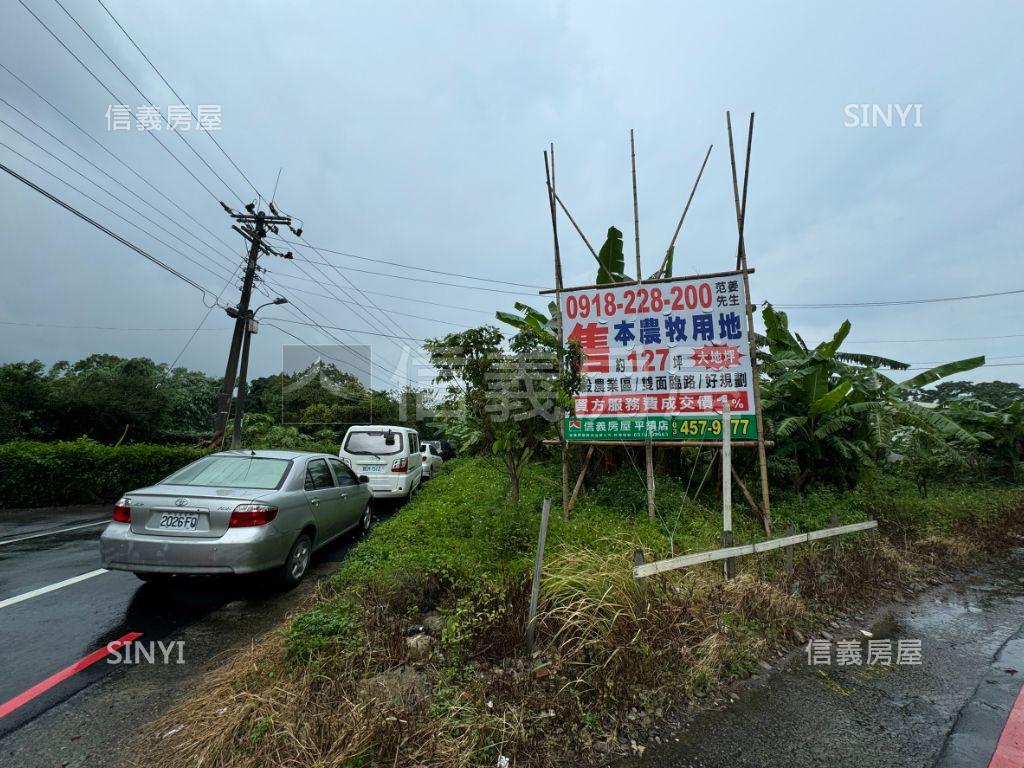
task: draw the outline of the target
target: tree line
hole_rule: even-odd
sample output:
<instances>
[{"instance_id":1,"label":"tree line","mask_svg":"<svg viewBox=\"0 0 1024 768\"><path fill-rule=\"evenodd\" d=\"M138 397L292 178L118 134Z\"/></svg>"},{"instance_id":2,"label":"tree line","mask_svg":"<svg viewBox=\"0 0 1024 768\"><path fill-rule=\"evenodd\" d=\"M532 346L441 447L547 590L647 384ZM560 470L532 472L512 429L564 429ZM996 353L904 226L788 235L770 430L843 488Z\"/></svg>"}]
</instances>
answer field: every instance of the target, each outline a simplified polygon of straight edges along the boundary
<instances>
[{"instance_id":1,"label":"tree line","mask_svg":"<svg viewBox=\"0 0 1024 768\"><path fill-rule=\"evenodd\" d=\"M19 440L57 441L86 437L102 443L141 442L173 444L198 444L210 438L223 379L183 367L172 368L145 357L126 358L107 354L95 354L73 363L62 361L48 367L38 360L0 364L0 442ZM406 424L429 434L430 428L417 401L423 404L425 393L410 389L395 392L370 389L350 374L318 361L302 372L258 377L251 382L246 400L245 433L251 442L276 442L276 447L300 447L311 442L337 444L349 424L366 422Z\"/></svg>"}]
</instances>

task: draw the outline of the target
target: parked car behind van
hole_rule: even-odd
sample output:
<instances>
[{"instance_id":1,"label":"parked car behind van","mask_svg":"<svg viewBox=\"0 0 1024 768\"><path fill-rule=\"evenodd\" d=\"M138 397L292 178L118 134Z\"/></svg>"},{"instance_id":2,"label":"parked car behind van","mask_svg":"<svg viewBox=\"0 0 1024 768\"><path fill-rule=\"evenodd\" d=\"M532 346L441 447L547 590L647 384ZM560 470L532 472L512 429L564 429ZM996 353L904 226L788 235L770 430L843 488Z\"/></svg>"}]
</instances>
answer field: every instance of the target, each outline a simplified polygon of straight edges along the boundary
<instances>
[{"instance_id":1,"label":"parked car behind van","mask_svg":"<svg viewBox=\"0 0 1024 768\"><path fill-rule=\"evenodd\" d=\"M445 438L434 440L427 440L421 441L425 444L430 444L435 448L435 452L441 457L443 461L448 461L455 458L456 452L453 444Z\"/></svg>"},{"instance_id":2,"label":"parked car behind van","mask_svg":"<svg viewBox=\"0 0 1024 768\"><path fill-rule=\"evenodd\" d=\"M443 461L439 451L432 442L424 442L422 445L423 479L432 479L440 469Z\"/></svg>"},{"instance_id":3,"label":"parked car behind van","mask_svg":"<svg viewBox=\"0 0 1024 768\"><path fill-rule=\"evenodd\" d=\"M423 460L418 432L410 427L380 425L350 426L343 440L338 456L356 475L365 476L369 479L368 485L375 498L410 498L422 482Z\"/></svg>"}]
</instances>

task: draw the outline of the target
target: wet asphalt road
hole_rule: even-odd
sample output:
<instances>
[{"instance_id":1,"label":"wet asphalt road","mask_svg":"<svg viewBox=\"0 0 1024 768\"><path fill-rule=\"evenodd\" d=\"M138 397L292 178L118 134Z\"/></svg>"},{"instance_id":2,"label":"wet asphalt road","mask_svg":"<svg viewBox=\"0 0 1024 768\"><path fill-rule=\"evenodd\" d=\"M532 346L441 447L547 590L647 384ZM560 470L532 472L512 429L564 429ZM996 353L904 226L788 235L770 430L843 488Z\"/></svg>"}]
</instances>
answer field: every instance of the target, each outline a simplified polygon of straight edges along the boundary
<instances>
[{"instance_id":1,"label":"wet asphalt road","mask_svg":"<svg viewBox=\"0 0 1024 768\"><path fill-rule=\"evenodd\" d=\"M130 573L107 571L73 584L5 606L3 601L99 569L98 539L104 524L110 515L110 506L3 512L0 519L0 706L128 632L141 632L140 643L183 641L184 665L176 665L177 649L168 664L123 665L100 661L75 674L0 719L0 765L38 766L117 765L133 731L172 702L192 677L214 669L227 651L271 629L303 603L318 579L331 573L356 540L347 535L318 553L303 584L289 593L279 590L262 577L190 579L170 588L143 583Z\"/></svg>"},{"instance_id":2,"label":"wet asphalt road","mask_svg":"<svg viewBox=\"0 0 1024 768\"><path fill-rule=\"evenodd\" d=\"M1010 561L987 565L959 583L935 588L907 602L893 604L831 632L832 640L853 639L866 643L859 630L873 631L875 640L891 639L895 650L900 639L921 639L921 665L810 665L806 649L792 653L773 671L741 683L719 708L691 715L674 733L659 732L662 746L651 740L642 757L618 762L618 768L733 768L848 766L859 768L985 768L989 763L1024 679L1024 553L1018 552ZM1006 765L1024 766L1024 752L1017 752Z\"/></svg>"}]
</instances>

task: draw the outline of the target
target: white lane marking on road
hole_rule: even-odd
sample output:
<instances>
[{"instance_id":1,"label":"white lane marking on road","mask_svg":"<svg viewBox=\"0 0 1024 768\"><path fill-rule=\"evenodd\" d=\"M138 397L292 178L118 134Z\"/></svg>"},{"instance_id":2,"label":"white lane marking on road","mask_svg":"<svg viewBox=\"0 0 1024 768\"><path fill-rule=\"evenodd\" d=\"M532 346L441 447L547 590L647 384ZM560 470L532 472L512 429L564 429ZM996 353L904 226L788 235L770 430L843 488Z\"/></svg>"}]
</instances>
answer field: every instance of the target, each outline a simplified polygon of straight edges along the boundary
<instances>
[{"instance_id":1,"label":"white lane marking on road","mask_svg":"<svg viewBox=\"0 0 1024 768\"><path fill-rule=\"evenodd\" d=\"M0 540L0 546L11 544L31 539L48 536L105 524L110 521L105 519L99 521L48 531L33 534L6 540Z\"/></svg>"},{"instance_id":2,"label":"white lane marking on road","mask_svg":"<svg viewBox=\"0 0 1024 768\"><path fill-rule=\"evenodd\" d=\"M101 568L80 575L9 598L0 601L0 609L16 604L83 581L108 572L108 569Z\"/></svg>"}]
</instances>

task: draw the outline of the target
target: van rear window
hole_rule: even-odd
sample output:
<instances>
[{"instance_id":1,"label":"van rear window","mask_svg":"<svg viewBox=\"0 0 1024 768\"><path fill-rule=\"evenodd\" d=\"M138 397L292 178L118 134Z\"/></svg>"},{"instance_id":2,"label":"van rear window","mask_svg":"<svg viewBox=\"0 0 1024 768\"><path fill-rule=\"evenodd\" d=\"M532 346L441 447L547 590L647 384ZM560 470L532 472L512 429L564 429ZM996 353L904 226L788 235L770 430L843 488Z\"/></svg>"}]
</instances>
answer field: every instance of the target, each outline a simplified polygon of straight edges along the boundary
<instances>
[{"instance_id":1,"label":"van rear window","mask_svg":"<svg viewBox=\"0 0 1024 768\"><path fill-rule=\"evenodd\" d=\"M394 431L353 431L348 434L343 450L349 453L360 455L387 455L400 453L403 449L402 434Z\"/></svg>"}]
</instances>

